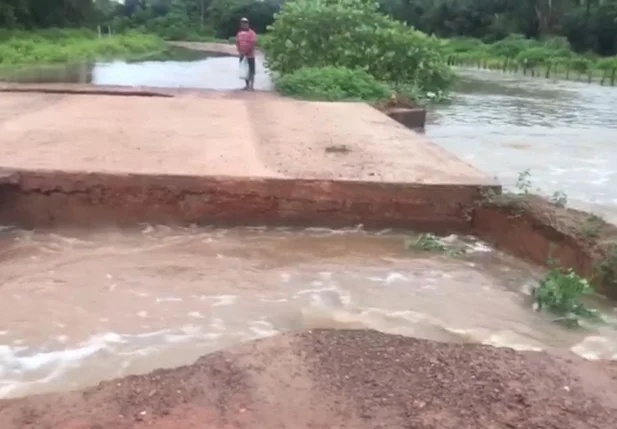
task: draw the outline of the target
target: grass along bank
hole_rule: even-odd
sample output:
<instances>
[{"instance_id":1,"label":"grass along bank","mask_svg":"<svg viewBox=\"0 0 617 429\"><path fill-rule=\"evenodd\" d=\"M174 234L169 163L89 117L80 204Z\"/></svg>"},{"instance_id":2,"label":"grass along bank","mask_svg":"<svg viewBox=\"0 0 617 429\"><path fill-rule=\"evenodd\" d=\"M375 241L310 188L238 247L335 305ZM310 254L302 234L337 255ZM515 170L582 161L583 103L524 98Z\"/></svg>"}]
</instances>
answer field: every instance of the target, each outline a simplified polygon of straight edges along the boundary
<instances>
[{"instance_id":1,"label":"grass along bank","mask_svg":"<svg viewBox=\"0 0 617 429\"><path fill-rule=\"evenodd\" d=\"M51 29L31 32L19 31L0 31L0 67L11 67L29 65L65 63L119 58L126 59L134 58L165 50L165 45L162 39L157 36L134 32L116 35L99 37L96 32L86 29Z\"/></svg>"},{"instance_id":2,"label":"grass along bank","mask_svg":"<svg viewBox=\"0 0 617 429\"><path fill-rule=\"evenodd\" d=\"M480 40L472 38L460 38L445 40L442 43L448 57L448 64L455 66L472 67L509 73L519 73L533 77L580 81L612 86L617 85L617 57L600 57L592 53L580 54L573 51L565 38L548 38L544 40L527 39L520 35L510 35L504 39L490 44L484 43Z\"/></svg>"}]
</instances>

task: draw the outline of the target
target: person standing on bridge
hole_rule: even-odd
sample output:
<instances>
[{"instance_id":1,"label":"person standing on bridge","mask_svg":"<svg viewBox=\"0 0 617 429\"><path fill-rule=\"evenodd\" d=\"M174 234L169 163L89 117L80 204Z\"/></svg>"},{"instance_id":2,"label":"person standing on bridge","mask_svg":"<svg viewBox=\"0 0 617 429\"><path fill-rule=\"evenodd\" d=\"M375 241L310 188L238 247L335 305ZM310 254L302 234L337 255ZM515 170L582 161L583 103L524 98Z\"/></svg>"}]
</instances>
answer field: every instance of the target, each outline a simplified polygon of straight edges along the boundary
<instances>
[{"instance_id":1,"label":"person standing on bridge","mask_svg":"<svg viewBox=\"0 0 617 429\"><path fill-rule=\"evenodd\" d=\"M240 58L241 62L245 60L248 62L249 73L245 82L246 83L245 90L253 90L255 74L255 51L257 40L257 35L250 27L249 21L246 17L240 19L240 28L236 38L236 45Z\"/></svg>"}]
</instances>

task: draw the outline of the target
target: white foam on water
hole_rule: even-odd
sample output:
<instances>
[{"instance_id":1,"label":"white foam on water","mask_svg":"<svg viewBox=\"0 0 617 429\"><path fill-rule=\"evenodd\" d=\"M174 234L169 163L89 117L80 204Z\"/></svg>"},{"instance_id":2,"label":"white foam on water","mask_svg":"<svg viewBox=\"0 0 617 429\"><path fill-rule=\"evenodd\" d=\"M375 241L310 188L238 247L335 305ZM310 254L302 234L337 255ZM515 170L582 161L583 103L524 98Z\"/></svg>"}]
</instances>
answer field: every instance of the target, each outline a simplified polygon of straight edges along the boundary
<instances>
[{"instance_id":1,"label":"white foam on water","mask_svg":"<svg viewBox=\"0 0 617 429\"><path fill-rule=\"evenodd\" d=\"M610 359L617 360L617 345L605 337L599 336L587 336L579 343L571 347L570 350L574 353L584 358L589 360Z\"/></svg>"},{"instance_id":2,"label":"white foam on water","mask_svg":"<svg viewBox=\"0 0 617 429\"><path fill-rule=\"evenodd\" d=\"M504 330L496 332L482 328L456 328L444 326L444 329L455 334L474 342L495 347L506 348L511 348L520 351L542 351L542 347L539 346L539 344L530 342L529 340L511 331Z\"/></svg>"},{"instance_id":3,"label":"white foam on water","mask_svg":"<svg viewBox=\"0 0 617 429\"><path fill-rule=\"evenodd\" d=\"M485 253L492 252L495 250L489 246L485 243L481 242L474 242L466 245L469 250L467 251L471 250L471 252L478 252Z\"/></svg>"},{"instance_id":4,"label":"white foam on water","mask_svg":"<svg viewBox=\"0 0 617 429\"><path fill-rule=\"evenodd\" d=\"M442 241L444 243L453 243L459 240L459 238L456 234L452 234L441 238L440 241Z\"/></svg>"},{"instance_id":5,"label":"white foam on water","mask_svg":"<svg viewBox=\"0 0 617 429\"><path fill-rule=\"evenodd\" d=\"M4 345L0 345L0 388L0 397L4 397L25 383L43 383L48 382L60 376L70 367L102 350L118 344L126 343L125 339L117 333L110 332L93 336L88 340L80 344L75 348L42 352L33 354L27 354L28 350L26 347L12 347ZM43 377L31 382L24 382L16 378L25 374L44 371L48 373Z\"/></svg>"},{"instance_id":6,"label":"white foam on water","mask_svg":"<svg viewBox=\"0 0 617 429\"><path fill-rule=\"evenodd\" d=\"M262 302L271 303L282 303L290 301L286 298L268 298L262 297L258 299Z\"/></svg>"},{"instance_id":7,"label":"white foam on water","mask_svg":"<svg viewBox=\"0 0 617 429\"><path fill-rule=\"evenodd\" d=\"M255 336L255 338L263 338L272 336L276 335L280 333L280 331L275 329L271 323L264 320L253 321L249 322L249 329Z\"/></svg>"},{"instance_id":8,"label":"white foam on water","mask_svg":"<svg viewBox=\"0 0 617 429\"><path fill-rule=\"evenodd\" d=\"M220 296L215 296L211 297L216 301L212 303L212 307L228 306L231 305L237 301L237 296L235 295L218 295Z\"/></svg>"},{"instance_id":9,"label":"white foam on water","mask_svg":"<svg viewBox=\"0 0 617 429\"><path fill-rule=\"evenodd\" d=\"M385 283L389 285L398 281L400 281L404 282L408 281L408 278L402 274L397 272L390 272L384 280Z\"/></svg>"},{"instance_id":10,"label":"white foam on water","mask_svg":"<svg viewBox=\"0 0 617 429\"><path fill-rule=\"evenodd\" d=\"M199 312L189 312L188 315L189 317L194 318L201 319L205 318L205 316Z\"/></svg>"},{"instance_id":11,"label":"white foam on water","mask_svg":"<svg viewBox=\"0 0 617 429\"><path fill-rule=\"evenodd\" d=\"M66 376L67 372L83 366L89 360L102 353L109 353L126 358L138 356L145 356L159 351L163 348L196 340L215 341L223 335L224 326L221 320L207 328L193 325L185 325L178 329L167 329L151 332L136 334L120 334L113 332L97 334L71 348L38 351L33 348L21 346L0 345L0 398L10 396L38 385L52 382ZM254 326L261 329L255 332L262 335L271 334L267 330L267 326L260 324ZM129 365L124 358L118 365L123 368Z\"/></svg>"},{"instance_id":12,"label":"white foam on water","mask_svg":"<svg viewBox=\"0 0 617 429\"><path fill-rule=\"evenodd\" d=\"M176 297L160 297L155 299L157 303L166 302L182 302L183 300L182 298Z\"/></svg>"},{"instance_id":13,"label":"white foam on water","mask_svg":"<svg viewBox=\"0 0 617 429\"><path fill-rule=\"evenodd\" d=\"M510 348L519 351L542 351L542 348L535 344L531 344L520 336L510 331L502 331L497 333L492 334L481 343L483 344L503 348Z\"/></svg>"}]
</instances>

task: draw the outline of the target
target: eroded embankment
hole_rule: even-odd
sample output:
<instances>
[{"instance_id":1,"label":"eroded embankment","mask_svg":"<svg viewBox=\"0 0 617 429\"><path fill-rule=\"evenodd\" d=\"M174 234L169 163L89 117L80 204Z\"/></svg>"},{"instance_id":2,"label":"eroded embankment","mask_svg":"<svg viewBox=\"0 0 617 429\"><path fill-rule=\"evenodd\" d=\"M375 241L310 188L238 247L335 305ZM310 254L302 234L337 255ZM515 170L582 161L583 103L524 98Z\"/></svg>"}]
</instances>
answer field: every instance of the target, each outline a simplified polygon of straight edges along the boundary
<instances>
[{"instance_id":1,"label":"eroded embankment","mask_svg":"<svg viewBox=\"0 0 617 429\"><path fill-rule=\"evenodd\" d=\"M313 225L333 227L364 225L368 227L399 227L438 232L467 231L469 224L469 210L488 188L473 185L403 184L341 180L258 178L87 173L74 173L55 171L5 171L0 179L0 224L8 224L28 228L64 225L96 226L107 225L129 225L142 222L159 223L207 223L253 225Z\"/></svg>"},{"instance_id":2,"label":"eroded embankment","mask_svg":"<svg viewBox=\"0 0 617 429\"><path fill-rule=\"evenodd\" d=\"M204 428L243 428L266 427L302 428L317 427L358 428L507 428L612 429L617 418L617 396L616 371L608 364L589 363L577 358L563 359L536 352L518 352L478 345L455 345L390 335L371 331L321 330L298 334L286 334L245 344L231 350L204 356L192 365L103 383L84 391L0 401L0 426L4 429L47 428L56 429Z\"/></svg>"},{"instance_id":3,"label":"eroded embankment","mask_svg":"<svg viewBox=\"0 0 617 429\"><path fill-rule=\"evenodd\" d=\"M359 225L383 228L395 227L440 233L471 233L517 256L544 266L551 260L563 267L572 268L593 282L602 293L617 299L617 227L592 214L556 205L541 197L532 195L499 194L501 188L492 186L386 183L346 180L301 179L94 173L78 173L59 171L4 170L0 175L0 223L27 228L73 225L94 227L108 225L132 225L143 222L170 224L275 225L293 225L338 227Z\"/></svg>"},{"instance_id":4,"label":"eroded embankment","mask_svg":"<svg viewBox=\"0 0 617 429\"><path fill-rule=\"evenodd\" d=\"M581 275L592 281L598 291L617 300L617 226L606 222L596 215L573 209L557 206L546 199L535 195L522 195L504 194L486 198L480 206L475 209L472 224L473 234L514 255L541 265L553 263L564 268L572 268Z\"/></svg>"},{"instance_id":5,"label":"eroded embankment","mask_svg":"<svg viewBox=\"0 0 617 429\"><path fill-rule=\"evenodd\" d=\"M514 255L544 266L551 260L563 267L572 268L593 282L601 293L617 299L617 227L592 214L558 206L539 196L529 195L497 194L499 187L459 185L385 183L343 180L257 178L131 174L79 173L56 171L4 171L0 176L0 223L27 228L73 225L92 227L111 225L132 225L143 222L169 224L290 225L339 227L361 225L367 227L402 228L439 233L471 233Z\"/></svg>"}]
</instances>

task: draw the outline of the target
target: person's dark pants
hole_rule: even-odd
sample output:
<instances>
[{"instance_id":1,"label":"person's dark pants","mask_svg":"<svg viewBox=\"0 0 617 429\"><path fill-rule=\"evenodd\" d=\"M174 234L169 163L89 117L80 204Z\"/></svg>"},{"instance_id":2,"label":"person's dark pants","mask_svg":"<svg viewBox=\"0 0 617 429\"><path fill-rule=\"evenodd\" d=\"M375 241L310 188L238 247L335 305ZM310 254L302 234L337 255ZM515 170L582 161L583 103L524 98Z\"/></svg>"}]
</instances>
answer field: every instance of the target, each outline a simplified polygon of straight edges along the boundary
<instances>
[{"instance_id":1,"label":"person's dark pants","mask_svg":"<svg viewBox=\"0 0 617 429\"><path fill-rule=\"evenodd\" d=\"M255 58L253 57L247 57L248 64L249 68L249 74L248 79L245 80L248 87L249 83L250 83L254 82L255 72L256 74ZM244 56L240 56L240 61L244 60Z\"/></svg>"}]
</instances>

